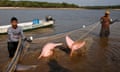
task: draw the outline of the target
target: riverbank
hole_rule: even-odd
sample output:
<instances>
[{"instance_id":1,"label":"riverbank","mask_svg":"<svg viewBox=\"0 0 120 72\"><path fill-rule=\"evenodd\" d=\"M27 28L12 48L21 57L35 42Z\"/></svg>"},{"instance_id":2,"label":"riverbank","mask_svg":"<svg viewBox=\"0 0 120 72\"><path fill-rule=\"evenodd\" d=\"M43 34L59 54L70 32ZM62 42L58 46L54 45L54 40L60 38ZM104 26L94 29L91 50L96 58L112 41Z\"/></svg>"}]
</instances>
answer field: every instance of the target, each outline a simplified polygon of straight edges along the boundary
<instances>
[{"instance_id":1,"label":"riverbank","mask_svg":"<svg viewBox=\"0 0 120 72\"><path fill-rule=\"evenodd\" d=\"M48 9L59 10L57 9L64 10L80 10L85 8L38 8L26 7L0 7L1 10L5 10L9 9L7 10L11 9L15 10L13 9Z\"/></svg>"},{"instance_id":2,"label":"riverbank","mask_svg":"<svg viewBox=\"0 0 120 72\"><path fill-rule=\"evenodd\" d=\"M47 2L31 1L16 1L4 0L6 1L1 1L0 3L0 7L27 7L40 8L79 8L79 6L74 4L64 3L66 2L61 3Z\"/></svg>"},{"instance_id":3,"label":"riverbank","mask_svg":"<svg viewBox=\"0 0 120 72\"><path fill-rule=\"evenodd\" d=\"M27 10L38 9L36 10L40 9L44 9L57 10L95 10L93 9L81 8L38 8L26 7L0 7L0 10ZM120 9L109 9L112 10L120 10ZM105 10L107 9L102 9L104 10ZM95 9L98 10L99 10L99 9ZM100 9L100 10L101 10L101 9Z\"/></svg>"}]
</instances>

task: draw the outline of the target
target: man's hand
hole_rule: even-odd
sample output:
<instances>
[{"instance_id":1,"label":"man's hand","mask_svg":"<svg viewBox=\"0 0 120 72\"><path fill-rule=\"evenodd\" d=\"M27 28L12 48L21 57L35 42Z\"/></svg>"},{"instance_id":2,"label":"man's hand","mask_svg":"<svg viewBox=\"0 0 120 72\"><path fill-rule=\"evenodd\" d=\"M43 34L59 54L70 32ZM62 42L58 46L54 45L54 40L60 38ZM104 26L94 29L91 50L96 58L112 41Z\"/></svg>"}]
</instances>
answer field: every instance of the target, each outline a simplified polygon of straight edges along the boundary
<instances>
[{"instance_id":1,"label":"man's hand","mask_svg":"<svg viewBox=\"0 0 120 72\"><path fill-rule=\"evenodd\" d=\"M110 24L114 24L112 23L118 22L120 21L119 19L116 19L112 21L111 22Z\"/></svg>"}]
</instances>

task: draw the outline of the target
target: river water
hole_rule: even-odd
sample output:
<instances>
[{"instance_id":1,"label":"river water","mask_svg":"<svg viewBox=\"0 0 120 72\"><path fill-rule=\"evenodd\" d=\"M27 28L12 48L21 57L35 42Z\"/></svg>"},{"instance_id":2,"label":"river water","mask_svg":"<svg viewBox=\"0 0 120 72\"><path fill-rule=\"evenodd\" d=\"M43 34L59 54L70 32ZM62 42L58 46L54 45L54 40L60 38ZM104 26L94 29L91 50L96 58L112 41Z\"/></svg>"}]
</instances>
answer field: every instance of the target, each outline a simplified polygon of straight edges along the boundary
<instances>
[{"instance_id":1,"label":"river water","mask_svg":"<svg viewBox=\"0 0 120 72\"><path fill-rule=\"evenodd\" d=\"M99 36L100 24L97 26L92 30L92 26L93 28L99 20L101 18L100 17L104 15L105 10L79 10L69 9L71 10L60 9L54 10L56 9L21 9L11 10L7 9L9 10L0 10L0 25L6 25L10 23L10 18L14 16L18 18L20 23L22 22L31 21L35 18L43 19L46 17L44 16L50 15L56 20L55 25L52 27L47 28L43 28L31 31L25 32L23 33L27 36L33 36L35 39L31 45L30 43L30 47L26 55L21 63L22 64L28 64L26 65L34 64L39 65L37 68L29 71L33 72L78 72L82 71L83 72L119 72L120 63L118 58L120 57L120 53L118 52L120 47L120 35L119 26L120 26L119 22L111 26L112 30L111 31L112 34L111 34L109 39L100 39ZM88 49L87 54L88 55L83 56L77 55L72 58L70 58L68 54L66 54L62 51L57 49L55 54L57 54L51 59L46 61L45 59L39 60L37 60L37 58L40 53L41 47L48 42L65 42L64 39L65 35L69 35L75 40L79 39L83 36L87 36L85 38L87 39L88 43L86 47ZM9 60L8 55L6 41L7 43L7 35L1 35L0 38L0 64L0 70L2 71L3 68L7 61ZM113 20L118 18L119 20L120 16L120 11L118 10L111 10L111 17ZM86 25L86 28L84 29L83 30L82 25ZM27 72L29 72L28 71L24 71Z\"/></svg>"},{"instance_id":2,"label":"river water","mask_svg":"<svg viewBox=\"0 0 120 72\"><path fill-rule=\"evenodd\" d=\"M31 9L27 10L29 9L25 10L27 9L19 10L20 9L16 10L0 10L0 25L5 25L10 23L10 18L14 16L18 18L20 23L23 22L32 21L34 18L45 19L45 16L51 15L56 21L56 23L53 28L42 29L33 31L32 34L34 36L40 37L41 36L50 35L47 33L54 34L64 32L66 32L77 29L82 27L82 25L89 25L94 23L98 21L99 21L100 17L104 15L105 10L73 10L75 9L71 10L61 10L57 9L59 10L51 9ZM118 9L118 11L116 10L111 10L111 16L113 19L120 18L120 13ZM27 34L31 34L31 32L27 32Z\"/></svg>"}]
</instances>

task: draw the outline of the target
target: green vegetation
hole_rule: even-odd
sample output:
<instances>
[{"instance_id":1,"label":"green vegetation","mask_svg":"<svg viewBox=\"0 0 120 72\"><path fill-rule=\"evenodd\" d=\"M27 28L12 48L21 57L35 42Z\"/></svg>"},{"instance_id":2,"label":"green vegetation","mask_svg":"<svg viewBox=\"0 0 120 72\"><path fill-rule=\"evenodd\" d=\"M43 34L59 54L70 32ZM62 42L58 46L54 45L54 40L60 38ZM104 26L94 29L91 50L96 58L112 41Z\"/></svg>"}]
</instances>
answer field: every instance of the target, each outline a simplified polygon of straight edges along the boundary
<instances>
[{"instance_id":1,"label":"green vegetation","mask_svg":"<svg viewBox=\"0 0 120 72\"><path fill-rule=\"evenodd\" d=\"M0 7L30 7L43 8L78 8L80 7L74 4L62 3L55 3L41 2L27 1L21 1L23 0L19 1L15 1L5 0L1 0L0 3Z\"/></svg>"},{"instance_id":2,"label":"green vegetation","mask_svg":"<svg viewBox=\"0 0 120 72\"><path fill-rule=\"evenodd\" d=\"M115 5L113 6L85 6L79 8L91 9L120 9L120 5Z\"/></svg>"},{"instance_id":3,"label":"green vegetation","mask_svg":"<svg viewBox=\"0 0 120 72\"><path fill-rule=\"evenodd\" d=\"M1 0L0 3L0 7L27 7L40 8L77 8L90 9L120 9L120 5L110 6L83 6L79 7L78 5L65 3L64 2L62 3L54 3L42 2L28 1L22 1L24 0L19 1L5 0Z\"/></svg>"}]
</instances>

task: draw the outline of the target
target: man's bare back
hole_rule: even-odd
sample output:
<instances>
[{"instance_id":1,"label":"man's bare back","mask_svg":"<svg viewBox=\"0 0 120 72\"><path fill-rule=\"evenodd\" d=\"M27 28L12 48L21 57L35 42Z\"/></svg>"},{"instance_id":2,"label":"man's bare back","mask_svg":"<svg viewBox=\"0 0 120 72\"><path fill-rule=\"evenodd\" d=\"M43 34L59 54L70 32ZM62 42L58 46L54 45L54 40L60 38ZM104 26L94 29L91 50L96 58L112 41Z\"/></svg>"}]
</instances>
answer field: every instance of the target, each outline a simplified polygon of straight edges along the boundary
<instances>
[{"instance_id":1,"label":"man's bare back","mask_svg":"<svg viewBox=\"0 0 120 72\"><path fill-rule=\"evenodd\" d=\"M102 18L101 16L101 20L102 28L109 28L110 23L111 21L110 22L110 17L103 16Z\"/></svg>"},{"instance_id":2,"label":"man's bare back","mask_svg":"<svg viewBox=\"0 0 120 72\"><path fill-rule=\"evenodd\" d=\"M108 11L107 13L106 11L105 16L101 17L100 22L101 20L101 26L100 37L108 37L110 33L109 28L111 22L110 17Z\"/></svg>"}]
</instances>

